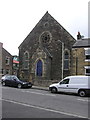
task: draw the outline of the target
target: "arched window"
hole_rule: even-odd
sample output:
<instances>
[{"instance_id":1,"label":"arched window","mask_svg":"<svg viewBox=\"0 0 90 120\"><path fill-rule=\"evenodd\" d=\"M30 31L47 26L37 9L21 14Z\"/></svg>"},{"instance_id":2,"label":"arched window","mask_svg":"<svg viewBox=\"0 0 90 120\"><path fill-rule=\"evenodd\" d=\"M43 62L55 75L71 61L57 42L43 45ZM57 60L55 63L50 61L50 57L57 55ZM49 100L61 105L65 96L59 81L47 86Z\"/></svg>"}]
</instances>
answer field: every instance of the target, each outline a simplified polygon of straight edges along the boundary
<instances>
[{"instance_id":1,"label":"arched window","mask_svg":"<svg viewBox=\"0 0 90 120\"><path fill-rule=\"evenodd\" d=\"M42 76L42 69L43 65L41 60L38 60L36 67L36 75L38 76Z\"/></svg>"},{"instance_id":2,"label":"arched window","mask_svg":"<svg viewBox=\"0 0 90 120\"><path fill-rule=\"evenodd\" d=\"M24 54L24 60L23 65L24 63L24 69L28 69L29 67L29 53L26 51Z\"/></svg>"},{"instance_id":3,"label":"arched window","mask_svg":"<svg viewBox=\"0 0 90 120\"><path fill-rule=\"evenodd\" d=\"M29 59L29 55L27 51L25 54L25 60L28 60Z\"/></svg>"},{"instance_id":4,"label":"arched window","mask_svg":"<svg viewBox=\"0 0 90 120\"><path fill-rule=\"evenodd\" d=\"M69 51L67 49L64 53L64 70L69 70Z\"/></svg>"}]
</instances>

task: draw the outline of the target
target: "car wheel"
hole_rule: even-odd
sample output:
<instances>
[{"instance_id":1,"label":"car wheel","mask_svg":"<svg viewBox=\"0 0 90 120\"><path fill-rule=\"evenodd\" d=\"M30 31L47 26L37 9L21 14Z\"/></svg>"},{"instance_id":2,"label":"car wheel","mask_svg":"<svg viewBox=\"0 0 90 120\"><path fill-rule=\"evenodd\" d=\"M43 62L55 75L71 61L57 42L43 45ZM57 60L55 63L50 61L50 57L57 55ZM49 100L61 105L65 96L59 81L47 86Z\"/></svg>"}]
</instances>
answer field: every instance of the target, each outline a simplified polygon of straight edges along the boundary
<instances>
[{"instance_id":1,"label":"car wheel","mask_svg":"<svg viewBox=\"0 0 90 120\"><path fill-rule=\"evenodd\" d=\"M2 85L5 86L7 84L4 82L2 82Z\"/></svg>"},{"instance_id":2,"label":"car wheel","mask_svg":"<svg viewBox=\"0 0 90 120\"><path fill-rule=\"evenodd\" d=\"M29 87L32 88L32 85Z\"/></svg>"},{"instance_id":3,"label":"car wheel","mask_svg":"<svg viewBox=\"0 0 90 120\"><path fill-rule=\"evenodd\" d=\"M51 93L57 93L57 88L53 87L51 89Z\"/></svg>"},{"instance_id":4,"label":"car wheel","mask_svg":"<svg viewBox=\"0 0 90 120\"><path fill-rule=\"evenodd\" d=\"M19 89L23 87L22 86L21 84L18 84L18 87Z\"/></svg>"},{"instance_id":5,"label":"car wheel","mask_svg":"<svg viewBox=\"0 0 90 120\"><path fill-rule=\"evenodd\" d=\"M86 94L85 90L80 90L79 92L79 96L82 97L86 96Z\"/></svg>"}]
</instances>

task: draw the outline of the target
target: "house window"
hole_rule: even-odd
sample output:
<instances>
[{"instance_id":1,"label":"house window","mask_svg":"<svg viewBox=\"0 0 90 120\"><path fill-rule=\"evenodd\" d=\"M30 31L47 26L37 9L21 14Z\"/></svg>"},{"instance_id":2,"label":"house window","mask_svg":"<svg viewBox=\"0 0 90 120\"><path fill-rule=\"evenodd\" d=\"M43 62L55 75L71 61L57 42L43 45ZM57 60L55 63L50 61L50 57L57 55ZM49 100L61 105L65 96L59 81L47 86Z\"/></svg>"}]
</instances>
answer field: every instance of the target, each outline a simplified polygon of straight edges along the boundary
<instances>
[{"instance_id":1,"label":"house window","mask_svg":"<svg viewBox=\"0 0 90 120\"><path fill-rule=\"evenodd\" d=\"M90 55L86 55L86 60L90 60Z\"/></svg>"},{"instance_id":2,"label":"house window","mask_svg":"<svg viewBox=\"0 0 90 120\"><path fill-rule=\"evenodd\" d=\"M85 48L85 61L90 61L90 48Z\"/></svg>"},{"instance_id":3,"label":"house window","mask_svg":"<svg viewBox=\"0 0 90 120\"><path fill-rule=\"evenodd\" d=\"M24 54L24 64L23 62L24 66L24 69L29 69L29 53L26 51Z\"/></svg>"},{"instance_id":4,"label":"house window","mask_svg":"<svg viewBox=\"0 0 90 120\"><path fill-rule=\"evenodd\" d=\"M42 76L42 65L43 65L41 60L38 60L37 64L36 73L37 76Z\"/></svg>"},{"instance_id":5,"label":"house window","mask_svg":"<svg viewBox=\"0 0 90 120\"><path fill-rule=\"evenodd\" d=\"M9 65L10 59L9 57L6 57L6 61L5 59L6 65Z\"/></svg>"},{"instance_id":6,"label":"house window","mask_svg":"<svg viewBox=\"0 0 90 120\"><path fill-rule=\"evenodd\" d=\"M3 74L4 72L2 68L0 71L0 74Z\"/></svg>"},{"instance_id":7,"label":"house window","mask_svg":"<svg viewBox=\"0 0 90 120\"><path fill-rule=\"evenodd\" d=\"M8 69L6 69L6 74L9 74L10 72L10 70Z\"/></svg>"},{"instance_id":8,"label":"house window","mask_svg":"<svg viewBox=\"0 0 90 120\"><path fill-rule=\"evenodd\" d=\"M69 52L66 50L64 53L64 70L69 70Z\"/></svg>"},{"instance_id":9,"label":"house window","mask_svg":"<svg viewBox=\"0 0 90 120\"><path fill-rule=\"evenodd\" d=\"M85 75L90 75L90 66L85 66Z\"/></svg>"}]
</instances>

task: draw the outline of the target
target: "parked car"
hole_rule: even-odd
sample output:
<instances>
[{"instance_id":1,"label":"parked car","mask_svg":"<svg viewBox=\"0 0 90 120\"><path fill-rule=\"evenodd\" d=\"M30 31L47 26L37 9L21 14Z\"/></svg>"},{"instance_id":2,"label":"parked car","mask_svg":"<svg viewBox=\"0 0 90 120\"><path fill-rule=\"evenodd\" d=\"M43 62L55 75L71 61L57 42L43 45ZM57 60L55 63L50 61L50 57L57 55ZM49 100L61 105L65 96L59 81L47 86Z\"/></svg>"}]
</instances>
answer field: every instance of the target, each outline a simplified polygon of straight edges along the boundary
<instances>
[{"instance_id":1,"label":"parked car","mask_svg":"<svg viewBox=\"0 0 90 120\"><path fill-rule=\"evenodd\" d=\"M19 80L17 76L13 75L6 75L1 78L1 82L3 86L9 86L21 88L29 87L30 89L32 87L32 83L30 82L25 82L21 80Z\"/></svg>"},{"instance_id":2,"label":"parked car","mask_svg":"<svg viewBox=\"0 0 90 120\"><path fill-rule=\"evenodd\" d=\"M88 93L90 96L90 76L71 76L67 77L62 80L58 83L52 84L49 86L49 90L53 93L60 92L71 93L75 93L82 97L86 96Z\"/></svg>"}]
</instances>

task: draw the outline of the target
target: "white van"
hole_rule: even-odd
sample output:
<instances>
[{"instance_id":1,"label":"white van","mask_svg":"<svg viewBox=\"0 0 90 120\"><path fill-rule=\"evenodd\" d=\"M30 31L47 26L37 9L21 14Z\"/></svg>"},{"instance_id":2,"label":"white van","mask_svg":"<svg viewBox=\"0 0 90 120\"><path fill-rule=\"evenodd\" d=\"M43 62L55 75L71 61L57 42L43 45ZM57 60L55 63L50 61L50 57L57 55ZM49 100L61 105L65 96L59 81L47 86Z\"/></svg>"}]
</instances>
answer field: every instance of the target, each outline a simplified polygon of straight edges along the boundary
<instances>
[{"instance_id":1,"label":"white van","mask_svg":"<svg viewBox=\"0 0 90 120\"><path fill-rule=\"evenodd\" d=\"M49 86L49 89L52 93L61 92L73 93L77 93L79 96L83 97L87 95L88 94L90 94L90 76L70 76L68 77L67 77L62 80L58 83L52 84Z\"/></svg>"}]
</instances>

